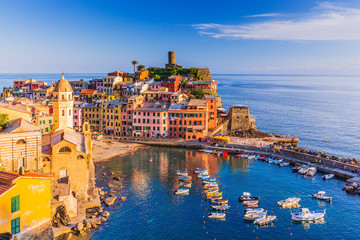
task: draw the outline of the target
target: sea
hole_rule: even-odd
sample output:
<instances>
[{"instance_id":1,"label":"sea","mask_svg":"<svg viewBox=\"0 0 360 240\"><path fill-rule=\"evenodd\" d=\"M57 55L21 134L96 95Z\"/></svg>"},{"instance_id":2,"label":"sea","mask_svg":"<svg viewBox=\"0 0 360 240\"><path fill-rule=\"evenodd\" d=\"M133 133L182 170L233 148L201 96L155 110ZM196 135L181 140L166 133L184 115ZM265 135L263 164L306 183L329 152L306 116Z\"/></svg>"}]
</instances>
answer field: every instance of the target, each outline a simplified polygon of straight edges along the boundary
<instances>
[{"instance_id":1,"label":"sea","mask_svg":"<svg viewBox=\"0 0 360 240\"><path fill-rule=\"evenodd\" d=\"M152 147L145 151L140 151L130 155L117 158L103 164L115 171L120 172L124 181L123 188L117 193L128 198L125 202L118 201L112 206L105 209L111 213L109 220L87 236L89 239L229 239L360 239L360 197L356 195L348 195L341 189L345 184L345 180L335 178L324 182L319 172L312 178L306 178L292 173L291 167L280 167L263 162L243 160L230 155L226 158L210 155L189 149ZM214 80L218 81L218 92L226 109L233 104L245 104L249 106L251 114L255 117L258 130L286 135L298 136L300 140L299 145L305 148L343 157L351 157L360 158L360 80L360 76L292 75L227 75L213 74ZM224 221L208 219L209 203L204 200L203 187L200 180L193 178L189 195L179 196L173 193L179 185L176 170L186 170L193 176L192 172L198 167L208 168L211 176L217 178L224 198L229 200L230 210ZM244 221L244 208L237 200L245 192L249 192L254 196L261 197L259 207L266 209L269 215L277 216L275 223L266 227L257 227L253 223ZM324 221L309 223L291 223L291 213L301 211L302 206L311 210L327 209ZM32 78L50 83L60 78L61 74L0 74L0 87L10 85L17 78ZM300 208L282 209L277 206L277 201L293 196L301 197ZM95 74L65 74L66 79L71 80L99 78L106 75L102 73ZM334 198L332 203L323 202L312 198L310 195L322 190Z\"/></svg>"}]
</instances>

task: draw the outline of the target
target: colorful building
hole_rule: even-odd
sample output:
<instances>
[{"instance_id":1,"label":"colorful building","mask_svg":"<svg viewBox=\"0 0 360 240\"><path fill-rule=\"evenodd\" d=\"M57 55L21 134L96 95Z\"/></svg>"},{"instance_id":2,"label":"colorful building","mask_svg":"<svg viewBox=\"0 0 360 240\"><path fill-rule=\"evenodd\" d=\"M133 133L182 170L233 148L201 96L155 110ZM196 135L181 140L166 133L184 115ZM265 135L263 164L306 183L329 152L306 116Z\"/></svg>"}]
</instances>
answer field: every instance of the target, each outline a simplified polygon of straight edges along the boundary
<instances>
[{"instance_id":1,"label":"colorful building","mask_svg":"<svg viewBox=\"0 0 360 240\"><path fill-rule=\"evenodd\" d=\"M215 129L217 125L217 97L214 95L205 95L204 98L207 101L208 105L208 128L211 129Z\"/></svg>"},{"instance_id":2,"label":"colorful building","mask_svg":"<svg viewBox=\"0 0 360 240\"><path fill-rule=\"evenodd\" d=\"M182 77L178 75L171 75L167 80L163 80L161 83L161 86L168 88L168 91L173 92L177 92L179 90L182 79Z\"/></svg>"},{"instance_id":3,"label":"colorful building","mask_svg":"<svg viewBox=\"0 0 360 240\"><path fill-rule=\"evenodd\" d=\"M135 72L134 80L135 82L144 80L148 78L149 76L149 71L147 70L140 70Z\"/></svg>"},{"instance_id":4,"label":"colorful building","mask_svg":"<svg viewBox=\"0 0 360 240\"><path fill-rule=\"evenodd\" d=\"M51 183L52 177L34 173L25 173L21 170L20 174L0 171L0 232L4 233L7 232L14 234L21 240L21 232L38 227L51 221Z\"/></svg>"}]
</instances>

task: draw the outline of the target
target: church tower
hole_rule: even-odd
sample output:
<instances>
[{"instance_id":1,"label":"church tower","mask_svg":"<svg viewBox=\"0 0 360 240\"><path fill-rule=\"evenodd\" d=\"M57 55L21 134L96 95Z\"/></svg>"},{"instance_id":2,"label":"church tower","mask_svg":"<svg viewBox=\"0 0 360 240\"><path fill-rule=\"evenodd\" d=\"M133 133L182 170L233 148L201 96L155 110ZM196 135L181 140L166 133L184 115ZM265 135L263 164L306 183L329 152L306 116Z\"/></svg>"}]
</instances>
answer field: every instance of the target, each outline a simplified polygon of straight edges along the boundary
<instances>
[{"instance_id":1,"label":"church tower","mask_svg":"<svg viewBox=\"0 0 360 240\"><path fill-rule=\"evenodd\" d=\"M57 82L53 92L53 98L52 102L53 106L53 111L54 129L55 131L59 130L68 129L73 130L73 105L74 107L73 91L71 86L68 81L64 79L64 74L62 74L61 79Z\"/></svg>"}]
</instances>

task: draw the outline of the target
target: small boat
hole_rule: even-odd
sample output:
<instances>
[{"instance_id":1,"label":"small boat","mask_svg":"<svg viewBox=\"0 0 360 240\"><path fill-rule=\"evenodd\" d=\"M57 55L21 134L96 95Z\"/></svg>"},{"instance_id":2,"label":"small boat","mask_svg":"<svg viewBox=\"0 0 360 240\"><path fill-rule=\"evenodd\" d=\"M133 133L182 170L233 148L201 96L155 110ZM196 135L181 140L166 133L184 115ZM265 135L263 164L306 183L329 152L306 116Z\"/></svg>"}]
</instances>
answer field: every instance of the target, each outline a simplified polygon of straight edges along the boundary
<instances>
[{"instance_id":1,"label":"small boat","mask_svg":"<svg viewBox=\"0 0 360 240\"><path fill-rule=\"evenodd\" d=\"M317 198L317 199L330 202L332 201L332 197L328 196L325 196L326 192L322 191L320 191L316 194L313 194L312 196L313 198Z\"/></svg>"},{"instance_id":2,"label":"small boat","mask_svg":"<svg viewBox=\"0 0 360 240\"><path fill-rule=\"evenodd\" d=\"M251 194L248 192L244 192L242 197L241 195L238 199L239 202L248 201L258 200L261 198L259 197L251 197Z\"/></svg>"},{"instance_id":3,"label":"small boat","mask_svg":"<svg viewBox=\"0 0 360 240\"><path fill-rule=\"evenodd\" d=\"M177 195L182 195L189 194L189 189L182 188L178 188L174 193Z\"/></svg>"},{"instance_id":4,"label":"small boat","mask_svg":"<svg viewBox=\"0 0 360 240\"><path fill-rule=\"evenodd\" d=\"M254 155L250 155L249 157L248 155L248 160L255 160L256 157Z\"/></svg>"},{"instance_id":5,"label":"small boat","mask_svg":"<svg viewBox=\"0 0 360 240\"><path fill-rule=\"evenodd\" d=\"M336 175L332 174L325 174L327 175L323 175L322 178L324 180L328 180L334 177Z\"/></svg>"},{"instance_id":6,"label":"small boat","mask_svg":"<svg viewBox=\"0 0 360 240\"><path fill-rule=\"evenodd\" d=\"M283 162L285 161L282 159L279 160L278 159L275 163L275 165L279 165Z\"/></svg>"},{"instance_id":7,"label":"small boat","mask_svg":"<svg viewBox=\"0 0 360 240\"><path fill-rule=\"evenodd\" d=\"M224 151L222 154L222 156L226 158L228 156L228 152Z\"/></svg>"},{"instance_id":8,"label":"small boat","mask_svg":"<svg viewBox=\"0 0 360 240\"><path fill-rule=\"evenodd\" d=\"M217 155L220 156L222 155L223 151L219 151L221 152L217 152Z\"/></svg>"},{"instance_id":9,"label":"small boat","mask_svg":"<svg viewBox=\"0 0 360 240\"><path fill-rule=\"evenodd\" d=\"M264 216L266 217L256 219L254 222L255 225L266 225L272 223L276 218L276 216L268 215Z\"/></svg>"},{"instance_id":10,"label":"small boat","mask_svg":"<svg viewBox=\"0 0 360 240\"><path fill-rule=\"evenodd\" d=\"M309 209L308 208L304 208L303 207L302 212L294 213L292 215L292 220L297 221L309 221L316 220L324 218L326 212L326 208L325 210L309 211Z\"/></svg>"},{"instance_id":11,"label":"small boat","mask_svg":"<svg viewBox=\"0 0 360 240\"><path fill-rule=\"evenodd\" d=\"M191 183L191 176L180 176L178 177L180 181L190 181Z\"/></svg>"},{"instance_id":12,"label":"small boat","mask_svg":"<svg viewBox=\"0 0 360 240\"><path fill-rule=\"evenodd\" d=\"M214 199L210 201L212 202L210 203L221 205L227 205L228 201L227 199Z\"/></svg>"},{"instance_id":13,"label":"small boat","mask_svg":"<svg viewBox=\"0 0 360 240\"><path fill-rule=\"evenodd\" d=\"M243 210L245 211L244 212L245 214L264 212L264 209L262 208L247 208Z\"/></svg>"},{"instance_id":14,"label":"small boat","mask_svg":"<svg viewBox=\"0 0 360 240\"><path fill-rule=\"evenodd\" d=\"M208 214L208 218L213 219L225 219L226 214L224 213L220 213L212 212Z\"/></svg>"},{"instance_id":15,"label":"small boat","mask_svg":"<svg viewBox=\"0 0 360 240\"><path fill-rule=\"evenodd\" d=\"M177 175L182 176L188 176L188 172L186 171L181 170L177 170Z\"/></svg>"},{"instance_id":16,"label":"small boat","mask_svg":"<svg viewBox=\"0 0 360 240\"><path fill-rule=\"evenodd\" d=\"M290 165L290 162L288 162L284 161L280 163L279 166L282 167Z\"/></svg>"},{"instance_id":17,"label":"small boat","mask_svg":"<svg viewBox=\"0 0 360 240\"><path fill-rule=\"evenodd\" d=\"M235 156L238 158L241 158L242 155L245 155L243 154L239 154Z\"/></svg>"},{"instance_id":18,"label":"small boat","mask_svg":"<svg viewBox=\"0 0 360 240\"><path fill-rule=\"evenodd\" d=\"M260 161L264 161L266 157L267 156L263 155L258 158Z\"/></svg>"},{"instance_id":19,"label":"small boat","mask_svg":"<svg viewBox=\"0 0 360 240\"><path fill-rule=\"evenodd\" d=\"M298 203L301 199L297 197L291 197L289 198L284 200L278 201L278 206L282 207L284 208L293 206L298 204Z\"/></svg>"},{"instance_id":20,"label":"small boat","mask_svg":"<svg viewBox=\"0 0 360 240\"><path fill-rule=\"evenodd\" d=\"M310 176L311 177L315 175L317 171L316 167L309 167L307 173L306 171L306 176Z\"/></svg>"},{"instance_id":21,"label":"small boat","mask_svg":"<svg viewBox=\"0 0 360 240\"><path fill-rule=\"evenodd\" d=\"M246 213L244 216L245 220L252 221L256 220L256 219L265 217L267 214L266 210L265 212L253 213Z\"/></svg>"},{"instance_id":22,"label":"small boat","mask_svg":"<svg viewBox=\"0 0 360 240\"><path fill-rule=\"evenodd\" d=\"M298 173L302 175L305 175L307 172L309 167L306 165L302 165L299 170Z\"/></svg>"},{"instance_id":23,"label":"small boat","mask_svg":"<svg viewBox=\"0 0 360 240\"><path fill-rule=\"evenodd\" d=\"M226 205L227 206L219 205L212 205L210 206L211 210L217 211L221 211L223 212L228 211L230 210L230 206Z\"/></svg>"},{"instance_id":24,"label":"small boat","mask_svg":"<svg viewBox=\"0 0 360 240\"><path fill-rule=\"evenodd\" d=\"M199 173L197 177L202 179L205 178L209 178L209 175L206 173L201 173L200 175Z\"/></svg>"},{"instance_id":25,"label":"small boat","mask_svg":"<svg viewBox=\"0 0 360 240\"><path fill-rule=\"evenodd\" d=\"M292 168L292 172L294 173L296 173L301 169L301 165L297 164L294 164L296 165Z\"/></svg>"},{"instance_id":26,"label":"small boat","mask_svg":"<svg viewBox=\"0 0 360 240\"><path fill-rule=\"evenodd\" d=\"M269 159L268 163L273 164L274 164L278 161L275 159Z\"/></svg>"},{"instance_id":27,"label":"small boat","mask_svg":"<svg viewBox=\"0 0 360 240\"><path fill-rule=\"evenodd\" d=\"M208 182L216 182L216 178L204 178L201 180Z\"/></svg>"},{"instance_id":28,"label":"small boat","mask_svg":"<svg viewBox=\"0 0 360 240\"><path fill-rule=\"evenodd\" d=\"M200 173L207 173L208 171L208 169L200 168L196 168L195 173L199 174Z\"/></svg>"},{"instance_id":29,"label":"small boat","mask_svg":"<svg viewBox=\"0 0 360 240\"><path fill-rule=\"evenodd\" d=\"M192 185L190 181L190 183L183 182L185 183L181 184L182 187L191 188Z\"/></svg>"},{"instance_id":30,"label":"small boat","mask_svg":"<svg viewBox=\"0 0 360 240\"><path fill-rule=\"evenodd\" d=\"M243 206L250 207L257 207L259 202L259 200L254 200L256 201L243 201Z\"/></svg>"},{"instance_id":31,"label":"small boat","mask_svg":"<svg viewBox=\"0 0 360 240\"><path fill-rule=\"evenodd\" d=\"M209 183L211 184L205 184L204 186L204 190L208 190L218 188L218 184L214 183L213 184Z\"/></svg>"},{"instance_id":32,"label":"small boat","mask_svg":"<svg viewBox=\"0 0 360 240\"><path fill-rule=\"evenodd\" d=\"M205 189L204 192L206 194L215 193L219 191L219 188L218 187L214 187L210 189Z\"/></svg>"},{"instance_id":33,"label":"small boat","mask_svg":"<svg viewBox=\"0 0 360 240\"><path fill-rule=\"evenodd\" d=\"M222 199L222 196L206 196L206 200L211 200L209 201L213 200L217 200Z\"/></svg>"},{"instance_id":34,"label":"small boat","mask_svg":"<svg viewBox=\"0 0 360 240\"><path fill-rule=\"evenodd\" d=\"M222 192L215 192L211 193L206 193L206 197L217 196L222 196Z\"/></svg>"}]
</instances>

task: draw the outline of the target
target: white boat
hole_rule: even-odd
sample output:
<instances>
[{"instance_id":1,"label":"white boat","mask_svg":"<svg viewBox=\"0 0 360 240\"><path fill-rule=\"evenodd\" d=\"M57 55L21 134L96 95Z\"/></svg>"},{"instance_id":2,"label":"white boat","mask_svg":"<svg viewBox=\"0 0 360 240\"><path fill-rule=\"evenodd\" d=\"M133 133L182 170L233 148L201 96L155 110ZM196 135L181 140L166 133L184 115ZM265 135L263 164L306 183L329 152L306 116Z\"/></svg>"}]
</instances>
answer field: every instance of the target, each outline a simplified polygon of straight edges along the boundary
<instances>
[{"instance_id":1,"label":"white boat","mask_svg":"<svg viewBox=\"0 0 360 240\"><path fill-rule=\"evenodd\" d=\"M312 197L317 198L317 199L326 201L330 202L332 201L332 197L328 196L325 196L326 192L322 191L320 191L316 194L313 194Z\"/></svg>"},{"instance_id":2,"label":"white boat","mask_svg":"<svg viewBox=\"0 0 360 240\"><path fill-rule=\"evenodd\" d=\"M211 205L210 208L211 206L211 210L218 211L229 211L230 207L229 205Z\"/></svg>"},{"instance_id":3,"label":"white boat","mask_svg":"<svg viewBox=\"0 0 360 240\"><path fill-rule=\"evenodd\" d=\"M177 195L184 195L189 194L189 189L183 188L178 188L174 193Z\"/></svg>"},{"instance_id":4,"label":"white boat","mask_svg":"<svg viewBox=\"0 0 360 240\"><path fill-rule=\"evenodd\" d=\"M213 188L214 187L218 187L218 184L213 182L206 184L204 184L204 189Z\"/></svg>"},{"instance_id":5,"label":"white boat","mask_svg":"<svg viewBox=\"0 0 360 240\"><path fill-rule=\"evenodd\" d=\"M259 200L261 198L259 197L251 197L251 194L248 192L243 192L243 195L238 198L239 203L240 202L247 201Z\"/></svg>"},{"instance_id":6,"label":"white boat","mask_svg":"<svg viewBox=\"0 0 360 240\"><path fill-rule=\"evenodd\" d=\"M308 208L304 208L303 207L302 212L294 213L292 215L292 220L297 221L309 221L316 220L324 218L326 211L326 210L309 211L309 209Z\"/></svg>"},{"instance_id":7,"label":"white boat","mask_svg":"<svg viewBox=\"0 0 360 240\"><path fill-rule=\"evenodd\" d=\"M205 174L206 173L202 173L197 176L197 177L202 179L205 178L209 178L210 177L207 173Z\"/></svg>"},{"instance_id":8,"label":"white boat","mask_svg":"<svg viewBox=\"0 0 360 240\"><path fill-rule=\"evenodd\" d=\"M217 193L219 190L218 186L217 188L216 188L205 190L204 191L205 194Z\"/></svg>"},{"instance_id":9,"label":"white boat","mask_svg":"<svg viewBox=\"0 0 360 240\"><path fill-rule=\"evenodd\" d=\"M266 217L256 219L254 222L254 224L259 225L266 225L272 223L276 218L276 216L268 215L264 216Z\"/></svg>"},{"instance_id":10,"label":"white boat","mask_svg":"<svg viewBox=\"0 0 360 240\"><path fill-rule=\"evenodd\" d=\"M334 177L336 175L332 174L325 174L327 175L323 175L322 178L324 180L328 180Z\"/></svg>"},{"instance_id":11,"label":"white boat","mask_svg":"<svg viewBox=\"0 0 360 240\"><path fill-rule=\"evenodd\" d=\"M253 213L246 213L244 216L245 220L252 221L256 220L256 219L265 217L267 214L266 210L265 212Z\"/></svg>"},{"instance_id":12,"label":"white boat","mask_svg":"<svg viewBox=\"0 0 360 240\"><path fill-rule=\"evenodd\" d=\"M250 207L257 207L259 202L259 200L254 200L256 201L244 201L242 202L243 206Z\"/></svg>"},{"instance_id":13,"label":"white boat","mask_svg":"<svg viewBox=\"0 0 360 240\"><path fill-rule=\"evenodd\" d=\"M212 212L208 214L208 218L213 219L225 219L226 214L224 213L223 213Z\"/></svg>"},{"instance_id":14,"label":"white boat","mask_svg":"<svg viewBox=\"0 0 360 240\"><path fill-rule=\"evenodd\" d=\"M183 170L177 170L177 175L180 176L188 176L188 172Z\"/></svg>"},{"instance_id":15,"label":"white boat","mask_svg":"<svg viewBox=\"0 0 360 240\"><path fill-rule=\"evenodd\" d=\"M310 176L311 177L315 175L317 171L316 167L309 167L306 173L306 176Z\"/></svg>"},{"instance_id":16,"label":"white boat","mask_svg":"<svg viewBox=\"0 0 360 240\"><path fill-rule=\"evenodd\" d=\"M208 173L208 169L200 168L196 168L195 173L199 174L202 173Z\"/></svg>"},{"instance_id":17,"label":"white boat","mask_svg":"<svg viewBox=\"0 0 360 240\"><path fill-rule=\"evenodd\" d=\"M284 200L278 201L278 206L285 208L286 207L290 207L298 204L298 203L301 199L297 197L291 197L289 198Z\"/></svg>"},{"instance_id":18,"label":"white boat","mask_svg":"<svg viewBox=\"0 0 360 240\"><path fill-rule=\"evenodd\" d=\"M284 161L280 163L279 166L282 167L290 165L290 162L288 162Z\"/></svg>"},{"instance_id":19,"label":"white boat","mask_svg":"<svg viewBox=\"0 0 360 240\"><path fill-rule=\"evenodd\" d=\"M190 183L183 182L185 183L181 184L182 187L191 188L192 185L190 181Z\"/></svg>"},{"instance_id":20,"label":"white boat","mask_svg":"<svg viewBox=\"0 0 360 240\"><path fill-rule=\"evenodd\" d=\"M257 213L264 212L264 209L262 208L248 208L244 209L245 214L252 213Z\"/></svg>"},{"instance_id":21,"label":"white boat","mask_svg":"<svg viewBox=\"0 0 360 240\"><path fill-rule=\"evenodd\" d=\"M205 182L205 181L208 182L216 182L216 178L205 178L201 179Z\"/></svg>"}]
</instances>

